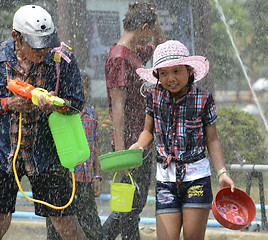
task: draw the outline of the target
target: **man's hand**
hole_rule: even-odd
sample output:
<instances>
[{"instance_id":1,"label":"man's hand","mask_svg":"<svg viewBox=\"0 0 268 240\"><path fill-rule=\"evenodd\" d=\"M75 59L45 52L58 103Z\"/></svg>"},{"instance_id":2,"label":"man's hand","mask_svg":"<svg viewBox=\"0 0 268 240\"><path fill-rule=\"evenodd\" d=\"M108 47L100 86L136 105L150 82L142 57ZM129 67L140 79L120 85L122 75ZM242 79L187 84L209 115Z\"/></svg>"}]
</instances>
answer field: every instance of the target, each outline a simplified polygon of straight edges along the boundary
<instances>
[{"instance_id":1,"label":"man's hand","mask_svg":"<svg viewBox=\"0 0 268 240\"><path fill-rule=\"evenodd\" d=\"M50 102L49 98L47 98L45 99L43 95L39 95L41 96L38 96L38 106L42 112L46 113L47 114L52 113L50 112L56 111L57 107L52 103ZM49 96L53 96L55 95L54 92L52 92L48 93Z\"/></svg>"},{"instance_id":2,"label":"man's hand","mask_svg":"<svg viewBox=\"0 0 268 240\"><path fill-rule=\"evenodd\" d=\"M31 112L37 109L37 105L36 107L32 102L31 99L28 99L23 97L19 95L15 95L9 98L8 98L7 102L7 106L10 111L12 111L24 113Z\"/></svg>"}]
</instances>

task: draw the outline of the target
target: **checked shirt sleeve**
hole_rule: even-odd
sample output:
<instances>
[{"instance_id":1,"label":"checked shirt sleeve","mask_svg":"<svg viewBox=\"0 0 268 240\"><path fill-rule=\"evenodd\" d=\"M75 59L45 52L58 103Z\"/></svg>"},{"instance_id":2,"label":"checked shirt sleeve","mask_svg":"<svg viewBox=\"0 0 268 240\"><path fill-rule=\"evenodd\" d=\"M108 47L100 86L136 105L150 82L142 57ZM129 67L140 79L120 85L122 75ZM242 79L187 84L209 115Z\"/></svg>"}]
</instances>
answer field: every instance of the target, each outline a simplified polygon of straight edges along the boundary
<instances>
[{"instance_id":1,"label":"checked shirt sleeve","mask_svg":"<svg viewBox=\"0 0 268 240\"><path fill-rule=\"evenodd\" d=\"M216 107L214 100L212 96L212 94L209 94L206 104L204 109L203 120L205 126L211 125L217 121Z\"/></svg>"}]
</instances>

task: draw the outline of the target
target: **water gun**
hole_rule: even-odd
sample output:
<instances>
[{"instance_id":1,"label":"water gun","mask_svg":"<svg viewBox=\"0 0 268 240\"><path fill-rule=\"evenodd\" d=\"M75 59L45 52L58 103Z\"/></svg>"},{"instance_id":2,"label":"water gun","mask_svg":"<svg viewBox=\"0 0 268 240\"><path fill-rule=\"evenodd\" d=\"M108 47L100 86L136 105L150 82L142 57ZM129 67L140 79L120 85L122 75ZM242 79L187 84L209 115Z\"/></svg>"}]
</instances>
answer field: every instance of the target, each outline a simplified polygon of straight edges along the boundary
<instances>
[{"instance_id":1,"label":"water gun","mask_svg":"<svg viewBox=\"0 0 268 240\"><path fill-rule=\"evenodd\" d=\"M48 91L42 88L36 88L30 84L27 83L20 80L9 80L7 85L6 88L19 95L25 98L27 98L31 99L34 104L38 106L38 96L43 95L46 100L48 98L50 102L57 106L62 107L60 106L65 106L65 100L56 96L48 96Z\"/></svg>"}]
</instances>

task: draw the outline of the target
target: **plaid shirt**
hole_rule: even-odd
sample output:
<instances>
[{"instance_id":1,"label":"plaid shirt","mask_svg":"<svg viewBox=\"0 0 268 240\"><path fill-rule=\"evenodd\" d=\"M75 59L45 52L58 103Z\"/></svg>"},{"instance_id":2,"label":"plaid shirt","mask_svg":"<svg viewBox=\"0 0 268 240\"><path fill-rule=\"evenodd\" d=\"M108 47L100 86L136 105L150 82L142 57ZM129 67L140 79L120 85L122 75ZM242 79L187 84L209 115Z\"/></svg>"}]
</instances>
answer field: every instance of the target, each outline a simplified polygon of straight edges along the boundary
<instances>
[{"instance_id":1,"label":"plaid shirt","mask_svg":"<svg viewBox=\"0 0 268 240\"><path fill-rule=\"evenodd\" d=\"M99 141L99 134L98 117L96 111L93 110L85 106L83 110L80 114L84 130L85 130L86 136L90 150L90 158L86 161L74 167L75 171L74 172L76 181L83 182L92 182L93 173L93 169L94 153L95 155L94 149L95 141Z\"/></svg>"},{"instance_id":2,"label":"plaid shirt","mask_svg":"<svg viewBox=\"0 0 268 240\"><path fill-rule=\"evenodd\" d=\"M55 90L57 79L57 75L56 66L54 60L54 51L52 50L47 54L43 62L39 64L33 64L31 68L26 72L18 65L16 54L14 50L15 42L13 38L0 45L0 102L1 100L0 114L0 169L8 173L12 170L12 162L15 149L17 143L19 116L12 111L9 111L6 105L7 98L13 96L12 92L6 88L9 79L16 78L29 83L36 87L40 87L45 89L49 92ZM17 164L22 164L29 175L35 175L40 173L49 167L60 162L53 139L49 126L48 120L48 116L38 109L30 113L23 113L22 116L22 142L17 161ZM70 109L69 113L75 113L83 108L84 98L82 83L78 66L74 56L70 51L63 51L71 59L70 63L63 61L60 62L60 72L59 97L67 99L76 110Z\"/></svg>"},{"instance_id":3,"label":"plaid shirt","mask_svg":"<svg viewBox=\"0 0 268 240\"><path fill-rule=\"evenodd\" d=\"M173 102L171 95L160 83L159 85L153 86L148 89L147 96L147 100L146 113L154 118L154 138L157 151L159 158L168 163L172 160L175 160L184 163L189 162L197 156L201 156L204 157L206 143L204 131L204 127L213 124L217 119L215 104L211 94L196 87L192 86L186 97L181 101L177 103Z\"/></svg>"},{"instance_id":4,"label":"plaid shirt","mask_svg":"<svg viewBox=\"0 0 268 240\"><path fill-rule=\"evenodd\" d=\"M33 111L31 112L22 114L22 130L20 150L18 155L18 159L20 159L24 164L24 168L28 175L33 175L36 171L32 158L33 147L35 140L37 132L37 122L39 117L37 111ZM27 73L25 73L18 63L15 68L11 68L8 61L6 66L8 74L8 80L12 80L17 79L28 83L34 86L34 87L38 87L42 88L43 86L45 72L45 68L43 63L39 64L33 64ZM19 125L19 112L11 112L11 148L10 158L13 158L16 150L18 141ZM19 164L19 161L16 162ZM10 168L11 171L11 165Z\"/></svg>"}]
</instances>

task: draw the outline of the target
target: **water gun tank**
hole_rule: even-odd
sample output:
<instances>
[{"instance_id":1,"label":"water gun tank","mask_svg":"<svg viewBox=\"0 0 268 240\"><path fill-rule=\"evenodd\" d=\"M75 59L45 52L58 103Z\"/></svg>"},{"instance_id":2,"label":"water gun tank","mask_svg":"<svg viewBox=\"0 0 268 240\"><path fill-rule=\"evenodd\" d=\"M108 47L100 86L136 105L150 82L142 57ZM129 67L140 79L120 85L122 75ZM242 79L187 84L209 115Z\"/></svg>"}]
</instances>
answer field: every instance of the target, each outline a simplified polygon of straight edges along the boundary
<instances>
[{"instance_id":1,"label":"water gun tank","mask_svg":"<svg viewBox=\"0 0 268 240\"><path fill-rule=\"evenodd\" d=\"M72 172L75 166L85 161L89 158L90 154L90 150L88 144L79 114L69 115L65 115L57 112L53 112L48 118L50 128L56 147L59 158L62 165L67 168Z\"/></svg>"}]
</instances>

